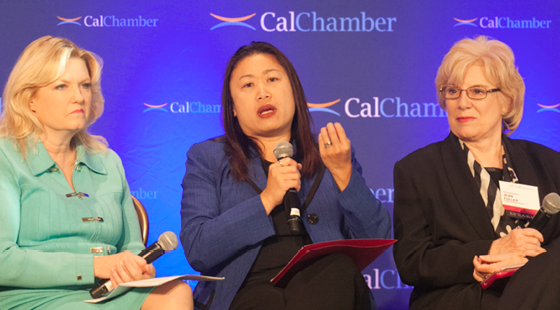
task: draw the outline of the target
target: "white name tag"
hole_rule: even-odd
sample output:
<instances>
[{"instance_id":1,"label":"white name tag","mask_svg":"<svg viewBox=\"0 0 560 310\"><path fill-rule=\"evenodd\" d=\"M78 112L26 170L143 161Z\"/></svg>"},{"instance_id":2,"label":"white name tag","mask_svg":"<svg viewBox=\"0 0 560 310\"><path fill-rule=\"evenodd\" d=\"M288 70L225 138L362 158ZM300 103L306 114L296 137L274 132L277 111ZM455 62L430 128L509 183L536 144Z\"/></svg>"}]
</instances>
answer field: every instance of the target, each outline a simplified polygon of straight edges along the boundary
<instances>
[{"instance_id":1,"label":"white name tag","mask_svg":"<svg viewBox=\"0 0 560 310\"><path fill-rule=\"evenodd\" d=\"M532 219L535 214L537 213L540 208L540 204L538 191L538 187L516 183L514 183L499 181L500 185L501 197L502 204L508 216L524 219Z\"/></svg>"}]
</instances>

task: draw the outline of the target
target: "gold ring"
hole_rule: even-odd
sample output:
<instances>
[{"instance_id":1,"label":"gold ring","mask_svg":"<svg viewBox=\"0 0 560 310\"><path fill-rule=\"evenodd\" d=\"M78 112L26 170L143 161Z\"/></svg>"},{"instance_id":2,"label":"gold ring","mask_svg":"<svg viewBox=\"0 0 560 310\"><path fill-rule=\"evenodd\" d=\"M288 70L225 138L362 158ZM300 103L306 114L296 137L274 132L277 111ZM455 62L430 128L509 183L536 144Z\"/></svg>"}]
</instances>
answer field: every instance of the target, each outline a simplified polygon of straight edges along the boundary
<instances>
[{"instance_id":1,"label":"gold ring","mask_svg":"<svg viewBox=\"0 0 560 310\"><path fill-rule=\"evenodd\" d=\"M331 147L332 146L332 142L330 141L328 141L328 142L324 144L325 149L327 149Z\"/></svg>"},{"instance_id":2,"label":"gold ring","mask_svg":"<svg viewBox=\"0 0 560 310\"><path fill-rule=\"evenodd\" d=\"M283 167L283 164L281 159L278 161L280 166Z\"/></svg>"}]
</instances>

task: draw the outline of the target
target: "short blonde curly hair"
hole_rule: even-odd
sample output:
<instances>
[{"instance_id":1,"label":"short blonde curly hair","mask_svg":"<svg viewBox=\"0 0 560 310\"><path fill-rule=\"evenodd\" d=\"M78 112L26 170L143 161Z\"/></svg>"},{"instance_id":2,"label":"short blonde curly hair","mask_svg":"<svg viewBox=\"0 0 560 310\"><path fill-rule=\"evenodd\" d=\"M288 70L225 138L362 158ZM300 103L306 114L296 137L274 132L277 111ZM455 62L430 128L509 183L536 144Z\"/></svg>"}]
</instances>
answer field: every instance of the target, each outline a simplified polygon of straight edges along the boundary
<instances>
[{"instance_id":1,"label":"short blonde curly hair","mask_svg":"<svg viewBox=\"0 0 560 310\"><path fill-rule=\"evenodd\" d=\"M32 112L29 106L31 100L39 88L49 85L63 75L67 64L70 58L79 58L85 61L91 79L92 99L87 126L72 138L71 144L74 148L78 143L83 145L89 153L99 151L106 152L107 148L106 140L102 137L89 134L86 129L102 115L104 107L104 99L101 91L100 82L102 66L102 60L93 53L79 48L73 43L67 39L49 36L44 36L34 41L25 48L11 72L4 90L2 112L0 116L0 137L7 137L12 139L25 158L28 147L35 147L41 135L44 131L43 127L36 115Z\"/></svg>"},{"instance_id":2,"label":"short blonde curly hair","mask_svg":"<svg viewBox=\"0 0 560 310\"><path fill-rule=\"evenodd\" d=\"M492 83L498 87L502 91L497 93L500 103L509 107L507 112L502 117L502 124L503 132L508 135L512 134L517 128L522 118L524 101L525 85L523 80L514 64L515 58L513 53L510 47L504 43L497 40L490 39L485 36L479 36L474 39L464 39L455 43L451 49L445 56L438 70L435 82L440 106L445 110L445 99L439 90L446 85L458 85L462 84L465 73L472 65L482 65L485 69L485 77Z\"/></svg>"}]
</instances>

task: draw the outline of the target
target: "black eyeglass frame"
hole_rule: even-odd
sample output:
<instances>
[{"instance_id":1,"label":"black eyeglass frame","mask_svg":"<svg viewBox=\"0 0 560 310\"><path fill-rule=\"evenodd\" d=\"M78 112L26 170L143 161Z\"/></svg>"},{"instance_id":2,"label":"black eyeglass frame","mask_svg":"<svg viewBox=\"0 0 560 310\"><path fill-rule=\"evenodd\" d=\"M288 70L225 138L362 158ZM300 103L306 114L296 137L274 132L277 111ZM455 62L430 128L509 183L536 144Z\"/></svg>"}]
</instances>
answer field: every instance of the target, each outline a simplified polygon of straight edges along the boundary
<instances>
[{"instance_id":1,"label":"black eyeglass frame","mask_svg":"<svg viewBox=\"0 0 560 310\"><path fill-rule=\"evenodd\" d=\"M457 87L451 86L445 86L440 89L440 91L445 99L452 99L450 100L459 99L460 97L462 92L465 91L466 93L468 98L475 100L482 100L487 98L488 94L488 93L492 93L501 91L501 89L499 88L491 89L489 90L482 86L472 86L466 89L461 89ZM485 96L484 98L474 98L470 97L468 90L474 88L478 88L483 89L486 91ZM458 96L455 98L446 98L444 91L445 91L447 87L452 88L459 90Z\"/></svg>"}]
</instances>

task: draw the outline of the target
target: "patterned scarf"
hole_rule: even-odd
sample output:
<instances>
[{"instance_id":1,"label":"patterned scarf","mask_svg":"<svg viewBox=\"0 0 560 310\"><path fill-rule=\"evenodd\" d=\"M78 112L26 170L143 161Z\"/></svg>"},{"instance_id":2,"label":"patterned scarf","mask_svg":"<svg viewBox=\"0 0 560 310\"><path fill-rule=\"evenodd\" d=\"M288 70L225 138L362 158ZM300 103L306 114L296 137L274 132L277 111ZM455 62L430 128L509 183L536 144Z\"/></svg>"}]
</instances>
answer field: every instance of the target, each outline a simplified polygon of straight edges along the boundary
<instances>
[{"instance_id":1,"label":"patterned scarf","mask_svg":"<svg viewBox=\"0 0 560 310\"><path fill-rule=\"evenodd\" d=\"M496 184L486 169L477 162L465 143L459 138L461 146L466 157L469 168L480 190L480 194L486 206L489 217L496 233L501 237L507 235L512 229L525 227L529 224L528 220L512 218L506 215L501 200L501 194L499 184ZM509 155L505 146L502 141L502 160L503 164L502 175L502 181L517 183L518 179L512 166L510 165L511 161Z\"/></svg>"}]
</instances>

